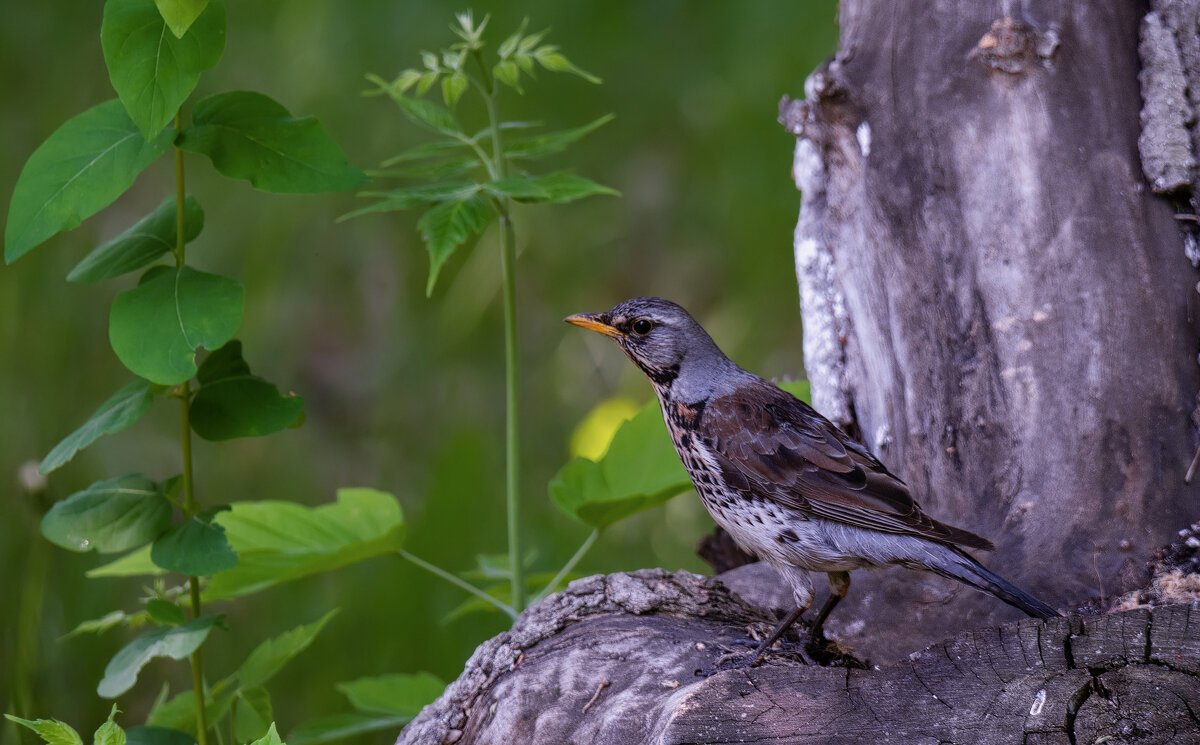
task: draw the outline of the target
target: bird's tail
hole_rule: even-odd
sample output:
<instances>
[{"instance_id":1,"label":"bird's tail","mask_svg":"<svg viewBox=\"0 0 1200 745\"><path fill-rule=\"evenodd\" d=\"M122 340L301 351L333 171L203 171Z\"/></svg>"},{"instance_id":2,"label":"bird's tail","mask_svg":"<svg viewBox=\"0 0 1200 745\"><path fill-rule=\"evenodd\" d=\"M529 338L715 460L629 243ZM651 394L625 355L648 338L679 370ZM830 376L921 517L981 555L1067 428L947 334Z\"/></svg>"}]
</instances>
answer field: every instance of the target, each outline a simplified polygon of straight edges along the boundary
<instances>
[{"instance_id":1,"label":"bird's tail","mask_svg":"<svg viewBox=\"0 0 1200 745\"><path fill-rule=\"evenodd\" d=\"M961 550L948 546L950 556L945 556L946 560L928 568L936 573L962 582L977 589L988 593L1034 617L1042 619L1060 617L1062 614L1052 607L1017 587L984 567L978 562Z\"/></svg>"}]
</instances>

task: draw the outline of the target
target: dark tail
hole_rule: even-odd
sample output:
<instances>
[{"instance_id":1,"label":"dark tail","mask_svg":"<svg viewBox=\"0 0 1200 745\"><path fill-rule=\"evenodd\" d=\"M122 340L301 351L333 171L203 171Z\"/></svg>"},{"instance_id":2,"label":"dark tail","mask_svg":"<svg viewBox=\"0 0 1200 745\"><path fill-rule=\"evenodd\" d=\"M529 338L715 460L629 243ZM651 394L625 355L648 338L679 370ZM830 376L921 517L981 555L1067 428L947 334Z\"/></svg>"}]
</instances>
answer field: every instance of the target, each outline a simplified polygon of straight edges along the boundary
<instances>
[{"instance_id":1,"label":"dark tail","mask_svg":"<svg viewBox=\"0 0 1200 745\"><path fill-rule=\"evenodd\" d=\"M1047 604L1027 593L990 571L964 552L956 548L948 547L951 554L940 566L927 567L936 573L962 582L977 589L993 595L1006 603L1019 609L1032 617L1043 619L1059 617L1063 615Z\"/></svg>"}]
</instances>

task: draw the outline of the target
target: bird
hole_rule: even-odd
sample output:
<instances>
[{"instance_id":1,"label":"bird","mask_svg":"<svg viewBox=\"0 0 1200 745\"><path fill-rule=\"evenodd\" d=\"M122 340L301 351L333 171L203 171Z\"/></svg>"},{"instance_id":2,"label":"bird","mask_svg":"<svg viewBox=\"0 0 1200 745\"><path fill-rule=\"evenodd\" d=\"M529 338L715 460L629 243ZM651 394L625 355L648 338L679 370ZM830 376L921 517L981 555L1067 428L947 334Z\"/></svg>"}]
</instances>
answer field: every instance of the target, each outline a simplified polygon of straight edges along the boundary
<instances>
[{"instance_id":1,"label":"bird","mask_svg":"<svg viewBox=\"0 0 1200 745\"><path fill-rule=\"evenodd\" d=\"M710 516L746 551L769 564L791 589L795 606L758 646L748 664L757 665L774 642L812 606L815 589L809 572L826 572L831 592L811 625L808 648L824 643L823 625L832 610L849 592L851 570L894 565L933 572L989 594L1037 619L1061 616L1057 610L984 567L964 549L994 550L992 542L966 530L937 521L923 511L905 483L885 467L875 455L803 401L731 361L696 320L681 306L659 297L638 297L621 302L605 312L570 315L565 322L609 336L653 384L672 443Z\"/></svg>"}]
</instances>

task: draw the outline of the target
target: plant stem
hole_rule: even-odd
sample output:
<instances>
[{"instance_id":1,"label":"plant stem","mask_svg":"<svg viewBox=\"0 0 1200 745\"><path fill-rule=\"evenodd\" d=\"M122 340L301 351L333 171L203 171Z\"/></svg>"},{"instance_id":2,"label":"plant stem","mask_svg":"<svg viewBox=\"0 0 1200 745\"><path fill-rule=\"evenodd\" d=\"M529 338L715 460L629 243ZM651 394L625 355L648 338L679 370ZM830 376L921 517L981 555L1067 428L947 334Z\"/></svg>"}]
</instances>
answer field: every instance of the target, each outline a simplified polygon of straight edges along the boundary
<instances>
[{"instance_id":1,"label":"plant stem","mask_svg":"<svg viewBox=\"0 0 1200 745\"><path fill-rule=\"evenodd\" d=\"M456 576L410 553L401 548L397 553L403 558L439 577L455 585L473 595L491 604L509 616L513 620L517 619L518 613L513 607L506 604L480 589Z\"/></svg>"},{"instance_id":2,"label":"plant stem","mask_svg":"<svg viewBox=\"0 0 1200 745\"><path fill-rule=\"evenodd\" d=\"M556 575L533 599L531 603L537 603L553 592L557 586L574 568L598 538L600 533L600 529L593 529L575 553L564 565Z\"/></svg>"},{"instance_id":3,"label":"plant stem","mask_svg":"<svg viewBox=\"0 0 1200 745\"><path fill-rule=\"evenodd\" d=\"M199 510L195 497L190 422L190 380L184 382L180 387L181 425L181 449L183 473L183 509L186 519L193 517ZM177 267L183 267L185 260L186 211L185 206L186 197L183 152L175 146L176 206L176 245L174 250ZM198 745L208 745L203 669L200 650L196 649L190 656L190 662L195 700ZM199 578L191 575L188 579L193 619L201 617L201 607ZM182 118L178 111L173 119L177 131L182 130Z\"/></svg>"},{"instance_id":4,"label":"plant stem","mask_svg":"<svg viewBox=\"0 0 1200 745\"><path fill-rule=\"evenodd\" d=\"M506 394L506 506L508 551L513 607L520 610L525 608L525 589L520 541L519 452L519 365L516 315L515 244L515 232L510 212L510 200L501 197L496 202L499 213L504 313ZM507 165L502 144L500 124L496 103L499 88L489 76L481 55L476 50L475 58L480 68L487 93L484 97L490 126L495 172L492 179L503 179L506 175Z\"/></svg>"}]
</instances>

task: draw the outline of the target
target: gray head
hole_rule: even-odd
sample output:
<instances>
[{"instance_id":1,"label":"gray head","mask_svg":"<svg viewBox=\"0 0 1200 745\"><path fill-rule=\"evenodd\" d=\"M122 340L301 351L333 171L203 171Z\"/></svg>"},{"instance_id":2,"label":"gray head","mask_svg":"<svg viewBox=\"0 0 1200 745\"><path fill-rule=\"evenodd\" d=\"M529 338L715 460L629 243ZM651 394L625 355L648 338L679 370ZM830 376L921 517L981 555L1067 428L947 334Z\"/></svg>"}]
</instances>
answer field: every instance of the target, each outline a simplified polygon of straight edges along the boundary
<instances>
[{"instance_id":1,"label":"gray head","mask_svg":"<svg viewBox=\"0 0 1200 745\"><path fill-rule=\"evenodd\" d=\"M624 301L606 312L577 314L564 319L568 323L602 333L614 339L626 354L656 385L660 392L669 387L682 375L681 385L689 389L684 395L695 396L708 393L718 373L743 372L727 359L704 329L679 305L658 297L640 297Z\"/></svg>"}]
</instances>

